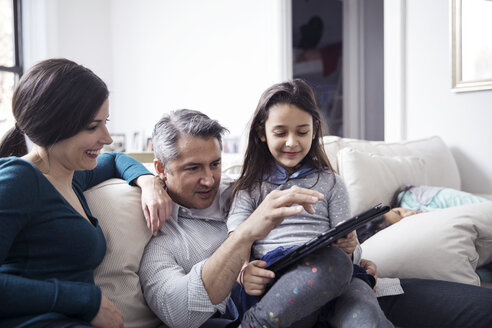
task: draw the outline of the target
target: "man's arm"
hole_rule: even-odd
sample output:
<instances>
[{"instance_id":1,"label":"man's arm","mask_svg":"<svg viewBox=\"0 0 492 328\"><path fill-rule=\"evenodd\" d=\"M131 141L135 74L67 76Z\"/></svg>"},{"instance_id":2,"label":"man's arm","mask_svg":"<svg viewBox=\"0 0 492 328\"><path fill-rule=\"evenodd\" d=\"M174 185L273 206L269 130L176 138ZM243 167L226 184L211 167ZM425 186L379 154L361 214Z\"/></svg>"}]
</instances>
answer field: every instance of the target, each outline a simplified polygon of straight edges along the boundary
<instances>
[{"instance_id":1,"label":"man's arm","mask_svg":"<svg viewBox=\"0 0 492 328\"><path fill-rule=\"evenodd\" d=\"M285 217L299 214L304 209L310 213L314 213L312 205L324 197L322 194L316 191L295 186L285 190L276 190L267 195L261 204L251 215L248 219L244 222L232 233L209 259L204 264L201 277L205 288L213 305L221 302L228 296L232 289L240 271L244 263L249 261L251 247L254 241L265 238L271 230L280 224ZM299 204L301 205L291 206L294 204Z\"/></svg>"},{"instance_id":2,"label":"man's arm","mask_svg":"<svg viewBox=\"0 0 492 328\"><path fill-rule=\"evenodd\" d=\"M193 265L188 273L176 260L175 252L179 243L179 238L172 234L159 235L151 239L145 250L140 266L139 275L145 298L152 311L168 326L179 328L195 328L200 326L217 311L225 312L226 302L215 305L211 303L202 283L201 274L204 260Z\"/></svg>"}]
</instances>

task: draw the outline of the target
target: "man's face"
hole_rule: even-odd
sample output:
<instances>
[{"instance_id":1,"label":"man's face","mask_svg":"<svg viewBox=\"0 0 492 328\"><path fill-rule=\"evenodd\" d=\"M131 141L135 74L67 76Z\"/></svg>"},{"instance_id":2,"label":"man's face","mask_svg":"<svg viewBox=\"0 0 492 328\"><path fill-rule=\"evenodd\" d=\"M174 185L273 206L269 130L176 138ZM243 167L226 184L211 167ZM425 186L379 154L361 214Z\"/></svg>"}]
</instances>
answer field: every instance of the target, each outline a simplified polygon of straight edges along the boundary
<instances>
[{"instance_id":1,"label":"man's face","mask_svg":"<svg viewBox=\"0 0 492 328\"><path fill-rule=\"evenodd\" d=\"M188 208L204 209L210 206L218 192L221 176L221 152L220 145L217 139L212 137L207 139L185 135L179 139L177 146L179 157L169 162L166 169L156 162L156 170L161 178L166 181L167 191L173 201Z\"/></svg>"}]
</instances>

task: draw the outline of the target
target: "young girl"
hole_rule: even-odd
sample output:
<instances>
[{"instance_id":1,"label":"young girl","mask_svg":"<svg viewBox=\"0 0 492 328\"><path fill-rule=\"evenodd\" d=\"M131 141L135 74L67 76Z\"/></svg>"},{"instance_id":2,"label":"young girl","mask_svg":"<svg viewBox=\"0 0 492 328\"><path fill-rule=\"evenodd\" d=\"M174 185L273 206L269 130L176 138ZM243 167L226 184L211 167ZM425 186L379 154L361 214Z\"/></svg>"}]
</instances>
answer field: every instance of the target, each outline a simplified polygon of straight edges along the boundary
<instances>
[{"instance_id":1,"label":"young girl","mask_svg":"<svg viewBox=\"0 0 492 328\"><path fill-rule=\"evenodd\" d=\"M348 196L343 180L334 174L321 143L322 134L320 113L312 90L303 80L296 80L274 85L263 93L253 117L242 173L235 185L234 198L227 223L229 232L234 231L258 206L269 193L297 186L314 189L324 194L324 199L318 202L309 213L288 217L263 240L259 240L253 245L252 258L262 258L266 261L253 261L243 269L239 279L249 295L260 295L264 293L265 285L273 276L273 272L263 269L271 258L275 259L348 218L350 214ZM356 234L352 233L334 243L336 247L327 247L314 253L275 281L270 289L255 306L264 308L265 317L252 316L246 311L241 326L267 327L312 326L318 320L319 310L325 306L323 312L329 312L329 321L332 326L371 327L393 327L381 310L372 289L359 278L352 278L352 263L359 263L361 253Z\"/></svg>"}]
</instances>

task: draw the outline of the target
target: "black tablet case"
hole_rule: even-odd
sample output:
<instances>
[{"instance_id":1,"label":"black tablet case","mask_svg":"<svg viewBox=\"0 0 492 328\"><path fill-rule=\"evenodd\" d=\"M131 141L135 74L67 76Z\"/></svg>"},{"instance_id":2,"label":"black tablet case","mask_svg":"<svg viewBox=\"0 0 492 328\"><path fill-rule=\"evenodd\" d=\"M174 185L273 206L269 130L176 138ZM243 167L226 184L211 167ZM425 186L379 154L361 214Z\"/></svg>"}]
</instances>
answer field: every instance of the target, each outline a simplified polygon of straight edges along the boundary
<instances>
[{"instance_id":1,"label":"black tablet case","mask_svg":"<svg viewBox=\"0 0 492 328\"><path fill-rule=\"evenodd\" d=\"M344 237L349 233L361 227L370 221L379 217L390 210L389 206L384 206L381 203L368 210L357 215L326 231L315 237L278 260L266 267L266 269L275 272L276 275L280 274L292 264L303 258L307 255L323 247L328 246L339 238Z\"/></svg>"}]
</instances>

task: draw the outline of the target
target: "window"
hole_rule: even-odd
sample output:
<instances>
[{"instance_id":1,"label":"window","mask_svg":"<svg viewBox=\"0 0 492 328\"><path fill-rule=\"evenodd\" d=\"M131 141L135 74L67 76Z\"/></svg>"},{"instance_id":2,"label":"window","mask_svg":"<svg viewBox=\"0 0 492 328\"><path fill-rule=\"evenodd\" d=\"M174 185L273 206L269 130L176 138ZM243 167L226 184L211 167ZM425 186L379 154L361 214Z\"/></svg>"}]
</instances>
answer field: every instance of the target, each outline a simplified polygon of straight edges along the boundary
<instances>
[{"instance_id":1,"label":"window","mask_svg":"<svg viewBox=\"0 0 492 328\"><path fill-rule=\"evenodd\" d=\"M22 46L21 37L22 33L21 26L21 0L0 0L0 138L9 129L13 126L14 122L12 115L11 105L11 101L15 85L23 72L22 57Z\"/></svg>"}]
</instances>

